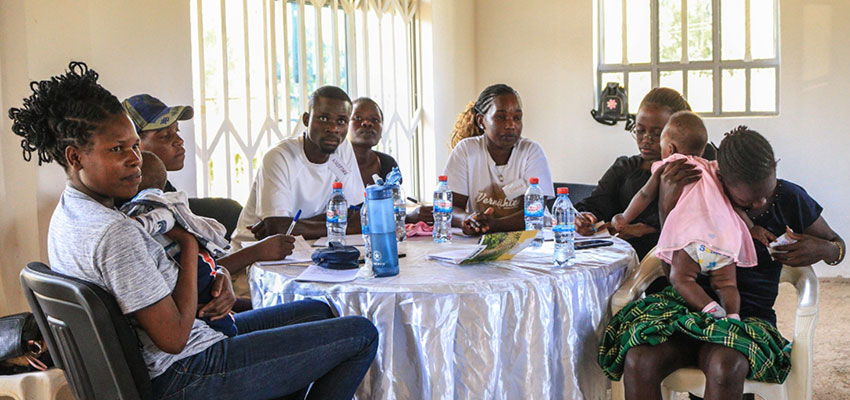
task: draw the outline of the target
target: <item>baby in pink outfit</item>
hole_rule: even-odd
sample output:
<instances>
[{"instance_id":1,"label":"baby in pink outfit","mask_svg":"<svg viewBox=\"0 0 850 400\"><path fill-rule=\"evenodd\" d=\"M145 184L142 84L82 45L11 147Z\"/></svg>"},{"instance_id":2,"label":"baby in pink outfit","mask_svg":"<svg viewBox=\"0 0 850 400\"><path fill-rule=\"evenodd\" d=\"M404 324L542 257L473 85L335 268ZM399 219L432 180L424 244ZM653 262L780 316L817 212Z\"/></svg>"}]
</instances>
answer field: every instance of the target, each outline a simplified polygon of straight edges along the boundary
<instances>
[{"instance_id":1,"label":"baby in pink outfit","mask_svg":"<svg viewBox=\"0 0 850 400\"><path fill-rule=\"evenodd\" d=\"M701 179L685 186L675 206L666 218L656 249L656 256L671 265L670 280L675 290L694 308L710 313L717 318L729 317L739 319L740 299L736 284L736 266L751 267L757 265L757 257L749 227L753 225L743 212L734 208L724 193L723 185L717 174L717 162L704 160L701 156L707 143L707 131L700 117L686 110L673 115L662 132L660 142L663 160L653 163L651 178L633 198L626 210L612 219L612 224L618 229L632 221L657 197L661 174L668 162L684 159L701 172ZM719 297L721 304L714 302L696 282L699 273L708 274L712 287Z\"/></svg>"}]
</instances>

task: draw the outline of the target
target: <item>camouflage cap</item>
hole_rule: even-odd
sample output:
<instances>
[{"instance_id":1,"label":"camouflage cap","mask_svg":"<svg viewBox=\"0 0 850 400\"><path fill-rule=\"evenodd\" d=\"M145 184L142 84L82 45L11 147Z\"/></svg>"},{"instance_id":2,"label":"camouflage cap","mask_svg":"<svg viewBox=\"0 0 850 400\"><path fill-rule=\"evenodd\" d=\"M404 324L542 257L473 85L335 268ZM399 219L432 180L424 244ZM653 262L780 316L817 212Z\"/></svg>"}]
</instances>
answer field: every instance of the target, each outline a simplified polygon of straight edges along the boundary
<instances>
[{"instance_id":1,"label":"camouflage cap","mask_svg":"<svg viewBox=\"0 0 850 400\"><path fill-rule=\"evenodd\" d=\"M147 94L139 94L123 100L122 104L130 116L138 132L161 129L169 126L179 120L190 120L193 116L194 112L192 106L179 106L169 107L158 99Z\"/></svg>"}]
</instances>

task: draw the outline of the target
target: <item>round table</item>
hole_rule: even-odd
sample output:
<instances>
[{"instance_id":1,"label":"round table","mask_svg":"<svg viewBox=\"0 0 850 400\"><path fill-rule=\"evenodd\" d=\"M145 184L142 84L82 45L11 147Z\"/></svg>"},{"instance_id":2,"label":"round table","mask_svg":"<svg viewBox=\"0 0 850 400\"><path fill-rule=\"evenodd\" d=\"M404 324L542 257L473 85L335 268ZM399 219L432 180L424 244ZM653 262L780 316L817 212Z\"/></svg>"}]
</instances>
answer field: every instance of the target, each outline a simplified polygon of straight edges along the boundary
<instances>
[{"instance_id":1,"label":"round table","mask_svg":"<svg viewBox=\"0 0 850 400\"><path fill-rule=\"evenodd\" d=\"M358 315L369 319L378 327L380 344L374 363L357 392L357 399L604 399L609 383L596 363L599 339L610 316L608 302L630 269L638 265L635 252L627 242L615 238L613 246L577 251L575 267L555 268L551 266L552 242L546 242L541 249L526 249L511 260L462 266L440 263L426 259L426 255L446 249L426 238L411 238L399 247L407 256L400 259L400 273L395 277L365 278L339 284L297 282L293 279L304 270L304 266L253 266L248 273L253 304L257 308L308 298L323 299L343 316ZM470 243L473 239L456 237L455 242Z\"/></svg>"}]
</instances>

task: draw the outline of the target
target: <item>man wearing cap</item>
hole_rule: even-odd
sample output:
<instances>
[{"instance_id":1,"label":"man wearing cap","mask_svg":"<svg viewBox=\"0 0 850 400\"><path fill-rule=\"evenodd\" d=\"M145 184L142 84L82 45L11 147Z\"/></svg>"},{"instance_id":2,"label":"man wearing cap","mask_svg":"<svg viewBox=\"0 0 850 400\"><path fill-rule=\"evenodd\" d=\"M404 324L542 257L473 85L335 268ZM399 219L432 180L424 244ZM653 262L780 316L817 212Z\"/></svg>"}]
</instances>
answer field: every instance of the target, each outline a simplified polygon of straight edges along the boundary
<instances>
[{"instance_id":1,"label":"man wearing cap","mask_svg":"<svg viewBox=\"0 0 850 400\"><path fill-rule=\"evenodd\" d=\"M179 136L178 121L190 120L194 114L192 106L168 106L158 99L147 94L140 94L125 99L122 104L132 120L140 137L140 148L144 151L149 151L157 155L164 163L167 171L178 171L183 169L185 158L184 140ZM280 260L292 253L294 238L279 233L268 237L251 247L231 251L231 253L216 260L219 265L225 266L234 277L254 262ZM171 183L167 181L165 191L178 191ZM236 290L238 296L249 296L246 290ZM250 308L250 302L246 303L240 302L241 309Z\"/></svg>"},{"instance_id":2,"label":"man wearing cap","mask_svg":"<svg viewBox=\"0 0 850 400\"><path fill-rule=\"evenodd\" d=\"M140 148L145 151L149 151L157 155L165 164L167 171L178 171L183 168L185 159L185 150L183 146L184 140L179 136L178 121L191 119L194 114L192 106L179 106L169 107L158 99L147 94L140 94L128 98L122 103L133 121L141 140ZM168 181L164 191L176 191L176 188Z\"/></svg>"}]
</instances>

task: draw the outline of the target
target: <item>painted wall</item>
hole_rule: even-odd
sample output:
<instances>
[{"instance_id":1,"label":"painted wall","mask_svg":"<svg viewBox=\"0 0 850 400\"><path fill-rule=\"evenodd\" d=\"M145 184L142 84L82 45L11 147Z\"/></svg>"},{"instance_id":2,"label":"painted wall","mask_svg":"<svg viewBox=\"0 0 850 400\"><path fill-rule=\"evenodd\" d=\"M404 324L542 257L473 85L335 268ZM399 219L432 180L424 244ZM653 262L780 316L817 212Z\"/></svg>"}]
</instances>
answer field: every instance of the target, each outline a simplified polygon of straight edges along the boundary
<instances>
[{"instance_id":1,"label":"painted wall","mask_svg":"<svg viewBox=\"0 0 850 400\"><path fill-rule=\"evenodd\" d=\"M100 82L120 99L142 92L152 93L167 103L192 104L191 49L188 2L164 0L137 2L125 0L33 1L5 0L0 3L0 113L0 196L3 202L0 212L0 276L0 315L28 309L20 291L19 271L27 262L35 260L47 262L46 236L50 217L65 184L65 176L60 167L54 164L38 167L36 162L25 163L22 158L19 138L11 133L11 123L7 115L8 108L22 105L22 99L30 94L28 83L62 73L71 60L82 60L101 74ZM194 162L187 162L184 170L170 177L175 184L191 193L195 191ZM186 140L187 160L194 158L193 126L182 124L181 129Z\"/></svg>"},{"instance_id":2,"label":"painted wall","mask_svg":"<svg viewBox=\"0 0 850 400\"><path fill-rule=\"evenodd\" d=\"M593 0L552 1L546 0L476 0L475 17L475 66L476 92L495 82L507 82L520 92L524 105L524 135L545 144L554 179L560 181L594 183L618 155L635 154L637 149L621 125L609 128L590 119L589 110L594 107ZM762 133L770 140L779 159L779 176L802 185L825 209L823 215L833 228L846 239L850 241L850 214L844 209L850 199L850 186L846 182L850 172L850 158L845 154L850 146L850 131L846 124L846 110L850 109L850 81L846 76L850 68L850 27L845 23L850 11L850 2L843 0L780 0L781 38L780 115L776 117L746 118L715 118L706 121L712 141L719 143L724 132L739 124L746 124ZM821 263L816 268L820 276L850 276L850 261L836 267L828 267Z\"/></svg>"},{"instance_id":3,"label":"painted wall","mask_svg":"<svg viewBox=\"0 0 850 400\"><path fill-rule=\"evenodd\" d=\"M473 1L431 0L423 0L420 4L420 45L422 46L421 81L424 106L424 154L425 168L421 190L426 201L430 202L429 195L434 189L438 175L442 173L448 157L448 140L458 114L463 110L468 102L474 100L477 95L475 79L475 5Z\"/></svg>"}]
</instances>

